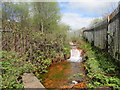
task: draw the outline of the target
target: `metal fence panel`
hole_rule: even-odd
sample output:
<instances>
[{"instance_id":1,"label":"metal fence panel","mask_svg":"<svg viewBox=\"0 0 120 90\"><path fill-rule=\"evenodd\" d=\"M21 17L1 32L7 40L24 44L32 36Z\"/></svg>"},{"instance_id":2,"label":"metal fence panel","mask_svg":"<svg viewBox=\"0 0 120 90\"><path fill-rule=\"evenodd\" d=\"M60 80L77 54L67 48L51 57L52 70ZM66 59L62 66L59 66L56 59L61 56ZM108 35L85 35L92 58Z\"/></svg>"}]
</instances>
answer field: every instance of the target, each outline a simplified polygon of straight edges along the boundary
<instances>
[{"instance_id":1,"label":"metal fence panel","mask_svg":"<svg viewBox=\"0 0 120 90\"><path fill-rule=\"evenodd\" d=\"M89 42L93 41L94 42L94 46L98 47L102 49L106 49L107 48L109 53L115 57L115 58L119 59L120 57L120 9L119 11L120 4L118 7L114 12L115 13L110 14L110 15L107 20L106 20L95 25L89 28L82 33L84 33L84 37L87 39L88 39ZM107 22L108 21L110 22Z\"/></svg>"}]
</instances>

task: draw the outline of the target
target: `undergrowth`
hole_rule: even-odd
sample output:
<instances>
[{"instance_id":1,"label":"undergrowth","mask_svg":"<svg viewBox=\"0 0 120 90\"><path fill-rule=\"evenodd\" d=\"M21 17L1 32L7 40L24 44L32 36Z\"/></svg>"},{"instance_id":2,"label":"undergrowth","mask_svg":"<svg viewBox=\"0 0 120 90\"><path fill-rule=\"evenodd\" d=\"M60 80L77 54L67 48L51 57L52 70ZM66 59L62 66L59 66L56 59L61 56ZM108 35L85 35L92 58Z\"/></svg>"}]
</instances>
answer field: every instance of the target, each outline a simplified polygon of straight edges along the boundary
<instances>
[{"instance_id":1,"label":"undergrowth","mask_svg":"<svg viewBox=\"0 0 120 90\"><path fill-rule=\"evenodd\" d=\"M87 80L87 84L88 88L116 88L120 89L120 71L119 64L120 66L119 60L114 59L114 58L104 51L102 51L102 50L92 46L91 45L86 43L87 44L84 44L80 46L83 50L86 49L87 49L87 52L85 53L85 57L84 59L86 71Z\"/></svg>"},{"instance_id":2,"label":"undergrowth","mask_svg":"<svg viewBox=\"0 0 120 90\"><path fill-rule=\"evenodd\" d=\"M25 55L21 57L18 56L20 55L15 52L11 51L2 51L1 54L2 52L2 57L0 59L1 63L0 61L1 66L0 69L2 72L0 76L1 84L0 88L24 88L24 86L22 82L22 77L24 73L34 73L41 82L43 79L41 77L42 74L47 72L48 67L53 63L53 59L58 62L62 61L57 58L46 58L44 59L40 54L36 53L34 53L34 57L35 57L32 61L28 59L30 58L26 56L28 55ZM70 48L66 46L68 46L68 44L66 44L66 45L63 49L63 53L65 57L63 58L68 58L69 56L69 52L68 52ZM39 51L38 49L39 53L42 53Z\"/></svg>"},{"instance_id":3,"label":"undergrowth","mask_svg":"<svg viewBox=\"0 0 120 90\"><path fill-rule=\"evenodd\" d=\"M1 71L2 71L1 78L2 81L1 84L2 82L1 87L4 88L22 88L24 87L22 83L22 76L24 72L28 72L28 71L30 72L32 68L30 64L26 62L25 62L23 58L19 59L18 60L18 55L15 53L11 51L7 52L9 51L3 51L2 53L2 57L0 58L2 67L0 67Z\"/></svg>"}]
</instances>

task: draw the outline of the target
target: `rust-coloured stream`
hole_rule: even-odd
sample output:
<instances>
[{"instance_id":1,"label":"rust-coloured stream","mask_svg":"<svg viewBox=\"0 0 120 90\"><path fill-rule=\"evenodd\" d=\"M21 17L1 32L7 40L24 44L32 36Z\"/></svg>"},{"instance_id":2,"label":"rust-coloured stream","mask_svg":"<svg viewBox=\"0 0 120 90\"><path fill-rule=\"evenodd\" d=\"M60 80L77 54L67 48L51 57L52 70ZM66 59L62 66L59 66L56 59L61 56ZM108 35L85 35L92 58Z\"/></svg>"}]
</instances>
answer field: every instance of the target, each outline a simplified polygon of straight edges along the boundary
<instances>
[{"instance_id":1,"label":"rust-coloured stream","mask_svg":"<svg viewBox=\"0 0 120 90\"><path fill-rule=\"evenodd\" d=\"M44 80L43 85L47 88L64 88L65 86L65 89L67 85L69 87L67 87L68 89L71 84L73 80L80 80L78 81L82 80L83 77L78 76L74 77L71 77L76 74L83 73L83 66L82 66L83 64L79 62L71 62L67 60L65 60L65 61L53 64L49 67L48 72L43 75L42 75ZM81 82L83 83L77 84L75 85L80 87L77 88L81 87L80 88L82 87L84 88L86 87L85 83Z\"/></svg>"},{"instance_id":2,"label":"rust-coloured stream","mask_svg":"<svg viewBox=\"0 0 120 90\"><path fill-rule=\"evenodd\" d=\"M82 77L76 76L77 77L72 77L74 74L83 73L82 63L81 65L81 63L77 63L73 62L64 61L56 64L51 65L51 66L48 71L45 75L44 79L45 77L44 83L43 83L46 88L59 88L64 86L65 85L70 85L71 84L73 80L82 80Z\"/></svg>"}]
</instances>

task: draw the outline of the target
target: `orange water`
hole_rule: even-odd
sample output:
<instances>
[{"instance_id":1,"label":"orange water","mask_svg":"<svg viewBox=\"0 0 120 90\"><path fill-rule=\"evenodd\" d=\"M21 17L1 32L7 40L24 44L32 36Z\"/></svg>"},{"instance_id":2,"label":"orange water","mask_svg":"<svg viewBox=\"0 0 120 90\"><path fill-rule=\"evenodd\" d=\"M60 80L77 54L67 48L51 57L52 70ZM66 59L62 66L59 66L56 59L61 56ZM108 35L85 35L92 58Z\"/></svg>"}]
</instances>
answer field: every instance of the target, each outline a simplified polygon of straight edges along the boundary
<instances>
[{"instance_id":1,"label":"orange water","mask_svg":"<svg viewBox=\"0 0 120 90\"><path fill-rule=\"evenodd\" d=\"M80 77L71 77L76 73L82 73L80 72L81 70L80 63L73 63L66 61L61 62L56 64L51 65L51 66L48 70L48 71L45 75L43 85L47 88L57 88L61 87L65 85L71 85L69 84L73 81L71 80L80 79L82 78Z\"/></svg>"},{"instance_id":2,"label":"orange water","mask_svg":"<svg viewBox=\"0 0 120 90\"><path fill-rule=\"evenodd\" d=\"M81 50L77 49L78 48L74 45L75 46L71 46L71 57L69 61L71 62L69 62L66 60L62 62L54 64L52 64L49 68L47 73L43 74L43 76L42 76L44 80L43 85L47 88L59 88L64 86L65 85L69 85L71 84L73 80L80 80L83 78L79 76L74 77L72 76L79 73L83 73L82 64L80 62L80 58L78 57L81 57ZM76 62L72 61L74 60L78 62ZM72 42L71 44L73 44ZM79 59L79 63L78 61Z\"/></svg>"}]
</instances>

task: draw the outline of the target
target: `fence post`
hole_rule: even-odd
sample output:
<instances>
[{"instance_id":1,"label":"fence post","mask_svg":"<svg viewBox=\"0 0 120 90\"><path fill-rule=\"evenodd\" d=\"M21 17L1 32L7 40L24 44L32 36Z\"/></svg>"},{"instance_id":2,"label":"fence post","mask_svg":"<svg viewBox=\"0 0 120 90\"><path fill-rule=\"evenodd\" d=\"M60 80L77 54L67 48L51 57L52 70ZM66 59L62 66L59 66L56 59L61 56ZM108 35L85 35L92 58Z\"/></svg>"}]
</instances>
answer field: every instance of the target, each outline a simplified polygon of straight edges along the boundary
<instances>
[{"instance_id":1,"label":"fence post","mask_svg":"<svg viewBox=\"0 0 120 90\"><path fill-rule=\"evenodd\" d=\"M118 11L119 9L118 14L119 22L119 26L118 29L119 27L118 32L118 59L120 59L120 0L118 3Z\"/></svg>"},{"instance_id":2,"label":"fence post","mask_svg":"<svg viewBox=\"0 0 120 90\"><path fill-rule=\"evenodd\" d=\"M105 48L107 52L109 51L108 48L108 28L109 24L107 19L107 23L106 32L106 44Z\"/></svg>"}]
</instances>

